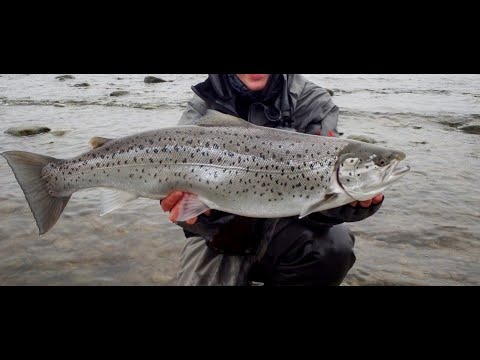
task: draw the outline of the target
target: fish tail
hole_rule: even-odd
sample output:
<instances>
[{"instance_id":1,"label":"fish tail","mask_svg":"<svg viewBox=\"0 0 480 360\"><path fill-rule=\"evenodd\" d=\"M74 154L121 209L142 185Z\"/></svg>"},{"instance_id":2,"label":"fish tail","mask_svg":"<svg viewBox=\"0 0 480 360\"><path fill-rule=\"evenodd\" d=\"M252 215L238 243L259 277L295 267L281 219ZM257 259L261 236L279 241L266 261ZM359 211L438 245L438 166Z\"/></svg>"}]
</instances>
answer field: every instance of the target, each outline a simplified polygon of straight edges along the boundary
<instances>
[{"instance_id":1,"label":"fish tail","mask_svg":"<svg viewBox=\"0 0 480 360\"><path fill-rule=\"evenodd\" d=\"M54 197L49 193L45 182L42 178L42 169L49 163L57 163L62 161L62 160L28 152L16 151L8 151L0 154L6 159L25 195L27 201L36 221L40 235L44 234L53 227L62 213L71 196L65 197Z\"/></svg>"}]
</instances>

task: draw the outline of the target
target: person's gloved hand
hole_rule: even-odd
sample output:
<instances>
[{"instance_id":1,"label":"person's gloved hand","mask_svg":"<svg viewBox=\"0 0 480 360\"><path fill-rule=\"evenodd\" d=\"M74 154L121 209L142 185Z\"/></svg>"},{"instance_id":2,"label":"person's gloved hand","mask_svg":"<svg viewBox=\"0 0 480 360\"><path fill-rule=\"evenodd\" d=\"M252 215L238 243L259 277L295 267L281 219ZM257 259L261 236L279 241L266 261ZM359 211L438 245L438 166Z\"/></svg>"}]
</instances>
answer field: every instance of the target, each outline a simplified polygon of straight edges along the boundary
<instances>
[{"instance_id":1,"label":"person's gloved hand","mask_svg":"<svg viewBox=\"0 0 480 360\"><path fill-rule=\"evenodd\" d=\"M173 191L165 198L160 201L160 205L164 212L170 212L169 218L172 222L176 222L177 217L178 219L179 209L178 204L182 199L185 193L181 191ZM193 217L193 218L186 220L185 223L191 225L195 224L199 217ZM212 210L208 210L203 214L209 216Z\"/></svg>"},{"instance_id":2,"label":"person's gloved hand","mask_svg":"<svg viewBox=\"0 0 480 360\"><path fill-rule=\"evenodd\" d=\"M349 204L335 208L330 209L311 214L308 217L309 219L320 223L333 224L338 224L344 222L355 222L363 220L371 216L377 212L383 203L384 197L382 193L369 200L363 201L355 201Z\"/></svg>"},{"instance_id":3,"label":"person's gloved hand","mask_svg":"<svg viewBox=\"0 0 480 360\"><path fill-rule=\"evenodd\" d=\"M244 217L215 210L207 210L205 213L196 217L177 223L184 231L186 237L202 235L205 239L207 244L210 248L218 253L234 255L242 255L253 252L256 248L261 234L258 230L258 223L260 219ZM179 212L178 205L185 193L180 191L173 191L165 198L160 201L161 208L165 211L170 211L169 219L175 223Z\"/></svg>"}]
</instances>

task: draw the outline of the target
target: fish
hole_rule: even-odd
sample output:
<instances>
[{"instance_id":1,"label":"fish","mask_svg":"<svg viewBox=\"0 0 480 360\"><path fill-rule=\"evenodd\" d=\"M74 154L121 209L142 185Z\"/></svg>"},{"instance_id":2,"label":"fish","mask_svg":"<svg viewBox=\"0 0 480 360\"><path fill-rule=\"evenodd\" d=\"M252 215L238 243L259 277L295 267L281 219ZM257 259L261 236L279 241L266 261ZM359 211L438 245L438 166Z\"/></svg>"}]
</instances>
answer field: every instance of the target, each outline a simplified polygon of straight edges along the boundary
<instances>
[{"instance_id":1,"label":"fish","mask_svg":"<svg viewBox=\"0 0 480 360\"><path fill-rule=\"evenodd\" d=\"M210 209L254 218L304 217L312 213L344 205L357 200L362 201L370 199L398 180L411 169L408 165L398 165L407 155L402 151L343 138L319 136L254 125L242 119L208 109L206 113L196 124L174 126L141 132L115 139L96 137L90 142L92 149L78 156L66 160L23 151L8 151L1 153L11 168L33 214L40 236L49 231L60 217L71 197L77 191L97 187L103 190L100 200L100 215L105 215L138 198L161 200L174 190L185 191L177 221L185 221Z\"/></svg>"}]
</instances>

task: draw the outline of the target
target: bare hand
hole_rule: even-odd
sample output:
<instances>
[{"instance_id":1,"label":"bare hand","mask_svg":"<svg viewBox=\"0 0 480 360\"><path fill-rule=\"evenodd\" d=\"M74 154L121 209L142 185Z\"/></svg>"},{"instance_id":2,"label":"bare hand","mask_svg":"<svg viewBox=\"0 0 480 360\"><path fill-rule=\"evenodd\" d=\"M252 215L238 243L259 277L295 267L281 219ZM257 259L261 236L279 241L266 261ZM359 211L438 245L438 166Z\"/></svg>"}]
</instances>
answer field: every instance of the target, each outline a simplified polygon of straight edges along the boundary
<instances>
[{"instance_id":1,"label":"bare hand","mask_svg":"<svg viewBox=\"0 0 480 360\"><path fill-rule=\"evenodd\" d=\"M373 198L369 200L363 201L355 201L349 204L354 207L356 207L358 203L361 206L359 207L367 208L371 206L372 204L375 205L380 203L383 201L384 195L382 194L378 194Z\"/></svg>"},{"instance_id":2,"label":"bare hand","mask_svg":"<svg viewBox=\"0 0 480 360\"><path fill-rule=\"evenodd\" d=\"M169 219L174 223L178 217L179 211L180 209L178 205L182 199L185 193L181 191L173 191L165 198L160 201L160 205L164 212L170 211ZM198 216L185 221L187 224L192 225L198 220ZM209 216L212 210L208 210L203 214Z\"/></svg>"}]
</instances>

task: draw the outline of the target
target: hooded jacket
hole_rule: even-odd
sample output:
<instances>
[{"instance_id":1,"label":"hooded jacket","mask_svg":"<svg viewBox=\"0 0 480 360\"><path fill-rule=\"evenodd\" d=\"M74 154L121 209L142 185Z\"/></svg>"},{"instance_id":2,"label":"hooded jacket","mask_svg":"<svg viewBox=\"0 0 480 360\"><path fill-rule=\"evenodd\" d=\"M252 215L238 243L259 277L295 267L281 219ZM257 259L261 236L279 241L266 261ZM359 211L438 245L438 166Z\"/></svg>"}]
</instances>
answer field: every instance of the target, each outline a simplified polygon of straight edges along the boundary
<instances>
[{"instance_id":1,"label":"hooded jacket","mask_svg":"<svg viewBox=\"0 0 480 360\"><path fill-rule=\"evenodd\" d=\"M272 74L266 87L256 99L247 99L240 93L232 88L227 74L210 74L204 82L192 87L195 94L188 104L186 110L181 117L180 124L193 124L204 115L207 109L211 109L242 118L256 125L271 127L277 127L288 128L299 132L327 136L338 136L337 125L339 109L333 102L331 97L327 90L307 80L304 76L297 74ZM246 117L238 108L249 107Z\"/></svg>"}]
</instances>

